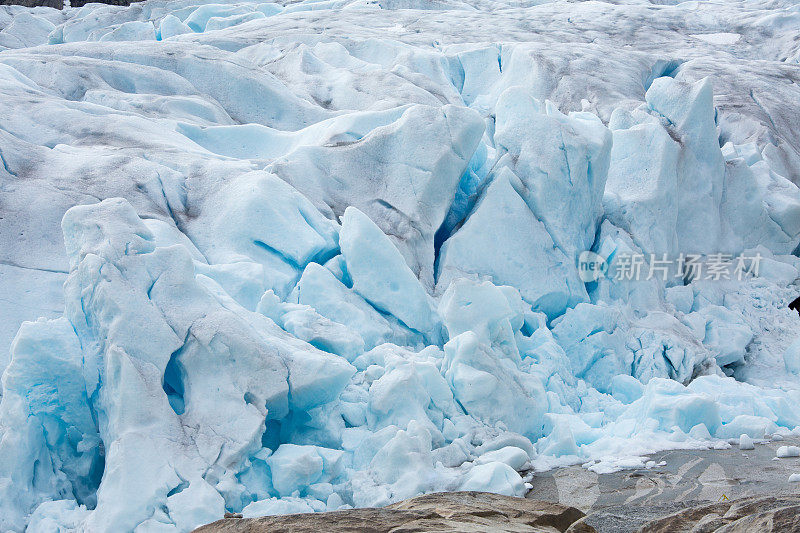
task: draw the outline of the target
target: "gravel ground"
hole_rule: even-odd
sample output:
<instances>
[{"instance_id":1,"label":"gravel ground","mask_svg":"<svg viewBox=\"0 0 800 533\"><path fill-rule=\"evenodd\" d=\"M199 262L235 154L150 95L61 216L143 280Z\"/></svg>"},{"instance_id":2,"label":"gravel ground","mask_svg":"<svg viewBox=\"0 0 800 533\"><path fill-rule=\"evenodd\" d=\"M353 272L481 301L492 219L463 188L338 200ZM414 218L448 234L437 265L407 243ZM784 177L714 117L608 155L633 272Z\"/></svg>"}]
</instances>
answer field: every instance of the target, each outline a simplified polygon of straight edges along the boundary
<instances>
[{"instance_id":1,"label":"gravel ground","mask_svg":"<svg viewBox=\"0 0 800 533\"><path fill-rule=\"evenodd\" d=\"M800 445L800 438L793 437L780 441L756 442L754 450L741 451L735 444L728 449L662 451L649 457L656 462L665 464L648 469L635 469L606 474L597 474L578 466L563 468L534 475L528 498L561 503L579 508L590 516L586 521L602 533L619 533L635 531L645 523L691 506L751 496L772 496L800 494L800 483L788 483L791 473L800 473L800 458L776 459L776 450L783 445Z\"/></svg>"}]
</instances>

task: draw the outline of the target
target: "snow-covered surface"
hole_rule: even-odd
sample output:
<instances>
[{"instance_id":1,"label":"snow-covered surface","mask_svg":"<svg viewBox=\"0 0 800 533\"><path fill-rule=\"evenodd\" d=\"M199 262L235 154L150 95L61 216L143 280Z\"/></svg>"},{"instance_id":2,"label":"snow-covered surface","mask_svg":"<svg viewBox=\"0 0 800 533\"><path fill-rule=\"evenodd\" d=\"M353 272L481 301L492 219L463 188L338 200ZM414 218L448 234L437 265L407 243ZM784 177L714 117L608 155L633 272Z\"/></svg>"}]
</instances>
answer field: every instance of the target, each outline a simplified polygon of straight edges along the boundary
<instances>
[{"instance_id":1,"label":"snow-covered surface","mask_svg":"<svg viewBox=\"0 0 800 533\"><path fill-rule=\"evenodd\" d=\"M800 316L785 307L798 293L800 225L800 8L785 1L644 3L417 0L322 0L280 4L153 0L124 8L93 4L63 11L0 6L0 366L5 367L0 413L0 530L185 531L235 510L247 516L381 505L424 492L463 489L521 495L527 488L520 471L580 463L598 472L645 465L644 453L672 447L697 448L800 431ZM762 254L760 275L742 280L583 280L575 259L589 249L618 265L626 253Z\"/></svg>"}]
</instances>

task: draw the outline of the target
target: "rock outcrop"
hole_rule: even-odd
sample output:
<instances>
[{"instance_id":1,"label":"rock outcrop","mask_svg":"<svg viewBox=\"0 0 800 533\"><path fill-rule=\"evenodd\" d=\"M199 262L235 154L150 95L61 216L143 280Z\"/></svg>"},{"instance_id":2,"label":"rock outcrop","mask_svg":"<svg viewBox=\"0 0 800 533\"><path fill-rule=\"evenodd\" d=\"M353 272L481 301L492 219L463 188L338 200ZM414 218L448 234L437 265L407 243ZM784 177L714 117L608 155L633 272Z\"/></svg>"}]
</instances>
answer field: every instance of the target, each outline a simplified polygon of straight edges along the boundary
<instances>
[{"instance_id":1,"label":"rock outcrop","mask_svg":"<svg viewBox=\"0 0 800 533\"><path fill-rule=\"evenodd\" d=\"M435 493L412 498L384 508L365 508L331 512L262 517L249 519L237 518L227 518L196 529L196 533L310 533L325 532L334 533L357 532L362 533L401 532L451 532L455 533L476 532L486 533L517 532L556 532L585 533L594 532L594 528L584 525L572 527L584 514L576 508L552 503L479 492L455 492L451 493Z\"/></svg>"},{"instance_id":2,"label":"rock outcrop","mask_svg":"<svg viewBox=\"0 0 800 533\"><path fill-rule=\"evenodd\" d=\"M687 533L692 532L713 533L779 533L800 531L800 496L786 496L782 497L756 497L689 508L646 524L639 529L639 533Z\"/></svg>"}]
</instances>

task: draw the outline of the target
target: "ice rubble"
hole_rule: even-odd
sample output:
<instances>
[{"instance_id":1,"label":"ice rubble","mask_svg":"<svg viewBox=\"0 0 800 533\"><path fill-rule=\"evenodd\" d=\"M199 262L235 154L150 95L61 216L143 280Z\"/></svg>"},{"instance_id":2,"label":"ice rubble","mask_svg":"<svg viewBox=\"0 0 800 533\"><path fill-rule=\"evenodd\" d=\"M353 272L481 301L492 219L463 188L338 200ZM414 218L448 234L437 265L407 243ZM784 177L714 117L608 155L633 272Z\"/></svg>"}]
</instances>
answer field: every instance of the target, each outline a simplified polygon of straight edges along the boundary
<instances>
[{"instance_id":1,"label":"ice rubble","mask_svg":"<svg viewBox=\"0 0 800 533\"><path fill-rule=\"evenodd\" d=\"M800 144L794 127L800 100L795 31L800 11L780 3L649 5L557 2L538 6L457 1L245 3L152 0L126 8L93 5L61 11L0 6L0 178L3 184L0 266L4 339L13 336L0 406L0 530L185 531L235 510L248 516L382 505L424 492L463 489L523 495L525 471L578 462L599 472L644 464L643 453L670 447L704 447L719 439L752 440L799 430L800 318L784 305L798 293L800 226ZM608 259L612 272L626 253L760 253L761 271L743 280L582 280L575 257L588 249Z\"/></svg>"}]
</instances>

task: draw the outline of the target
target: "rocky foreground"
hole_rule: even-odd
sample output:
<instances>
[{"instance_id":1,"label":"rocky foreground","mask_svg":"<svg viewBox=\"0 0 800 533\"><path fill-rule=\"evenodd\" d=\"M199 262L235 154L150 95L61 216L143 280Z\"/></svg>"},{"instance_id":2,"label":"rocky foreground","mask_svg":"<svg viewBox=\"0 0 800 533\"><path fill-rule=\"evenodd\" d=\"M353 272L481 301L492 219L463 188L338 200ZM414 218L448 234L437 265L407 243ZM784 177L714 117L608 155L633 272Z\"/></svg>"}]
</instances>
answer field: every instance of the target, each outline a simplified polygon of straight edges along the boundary
<instances>
[{"instance_id":1,"label":"rocky foreground","mask_svg":"<svg viewBox=\"0 0 800 533\"><path fill-rule=\"evenodd\" d=\"M592 520L576 508L555 503L476 492L458 492L454 493L437 493L412 498L385 508L366 508L332 512L277 516L248 519L232 516L197 529L195 533L307 533L328 532L332 533L445 532L461 533L470 532L526 532L547 533L552 532L585 533L598 531L589 524ZM637 531L643 533L718 533L783 532L800 531L800 496L756 497L691 507L646 524ZM601 526L600 532L607 530Z\"/></svg>"},{"instance_id":2,"label":"rocky foreground","mask_svg":"<svg viewBox=\"0 0 800 533\"><path fill-rule=\"evenodd\" d=\"M792 497L754 497L702 506L692 507L643 526L639 531L648 533L717 532L721 533L780 532L793 532L800 531L800 496Z\"/></svg>"},{"instance_id":3,"label":"rocky foreground","mask_svg":"<svg viewBox=\"0 0 800 533\"><path fill-rule=\"evenodd\" d=\"M595 532L594 528L578 521L586 515L575 508L559 504L478 492L455 492L451 493L435 493L412 498L384 508L365 508L334 512L265 517L249 519L227 518L197 529L196 533L227 533L334 532L338 533L353 532L366 533L391 532L489 532Z\"/></svg>"}]
</instances>

